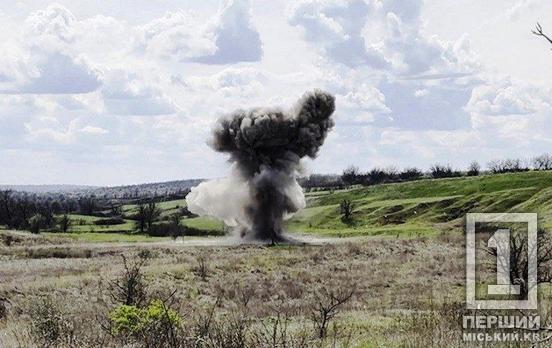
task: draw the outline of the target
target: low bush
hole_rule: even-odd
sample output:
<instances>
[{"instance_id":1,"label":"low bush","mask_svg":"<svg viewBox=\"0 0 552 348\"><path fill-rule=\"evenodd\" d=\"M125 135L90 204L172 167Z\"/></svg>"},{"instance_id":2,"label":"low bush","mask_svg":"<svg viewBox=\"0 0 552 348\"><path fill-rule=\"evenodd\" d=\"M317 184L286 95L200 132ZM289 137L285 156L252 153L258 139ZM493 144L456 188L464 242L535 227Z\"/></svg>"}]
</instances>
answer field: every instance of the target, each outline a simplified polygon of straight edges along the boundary
<instances>
[{"instance_id":1,"label":"low bush","mask_svg":"<svg viewBox=\"0 0 552 348\"><path fill-rule=\"evenodd\" d=\"M168 330L176 330L182 325L182 317L174 310L165 305L163 301L156 299L150 302L145 308L140 308L134 305L125 305L123 304L118 306L110 312L109 317L112 325L111 328L113 334L117 336L132 336L137 338L146 337L153 335L159 335Z\"/></svg>"},{"instance_id":2,"label":"low bush","mask_svg":"<svg viewBox=\"0 0 552 348\"><path fill-rule=\"evenodd\" d=\"M447 165L435 164L430 169L430 173L432 178L443 178L458 177L462 175L459 171L453 170L451 166Z\"/></svg>"},{"instance_id":3,"label":"low bush","mask_svg":"<svg viewBox=\"0 0 552 348\"><path fill-rule=\"evenodd\" d=\"M110 218L107 218L94 221L94 224L97 225L101 226L112 225L117 225L124 224L125 222L125 220L119 217L114 217Z\"/></svg>"},{"instance_id":4,"label":"low bush","mask_svg":"<svg viewBox=\"0 0 552 348\"><path fill-rule=\"evenodd\" d=\"M78 248L58 247L56 248L38 248L34 249L28 248L26 250L26 257L34 259L53 258L89 258L94 257L94 252L90 249Z\"/></svg>"}]
</instances>

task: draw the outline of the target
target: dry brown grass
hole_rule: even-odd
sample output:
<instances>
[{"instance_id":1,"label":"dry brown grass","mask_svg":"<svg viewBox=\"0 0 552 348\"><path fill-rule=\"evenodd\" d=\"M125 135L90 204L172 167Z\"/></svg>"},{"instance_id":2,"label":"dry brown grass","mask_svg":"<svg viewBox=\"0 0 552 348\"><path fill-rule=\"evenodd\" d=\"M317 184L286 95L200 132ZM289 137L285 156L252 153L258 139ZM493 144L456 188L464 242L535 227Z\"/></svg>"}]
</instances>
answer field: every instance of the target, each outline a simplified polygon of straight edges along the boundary
<instances>
[{"instance_id":1,"label":"dry brown grass","mask_svg":"<svg viewBox=\"0 0 552 348\"><path fill-rule=\"evenodd\" d=\"M173 307L183 316L184 326L179 337L198 337L214 346L218 344L235 345L238 340L246 340L249 346L265 347L334 346L441 346L458 338L458 320L464 295L464 252L461 237L450 236L431 239L374 239L321 246L281 246L272 248L256 246L212 247L149 247L149 262L142 267L149 297L163 299L171 296ZM88 253L86 247L57 254L60 248L53 245L44 245L39 253L27 254L21 248L5 247L0 257L0 295L10 300L11 308L6 319L0 321L0 347L33 347L38 341L33 336L33 320L28 314L38 301L46 296L60 306L80 343L85 346L117 346L121 343L101 329L108 312L116 305L107 292L109 282L121 275L124 270L120 254L132 259L143 247L117 248ZM319 339L320 327L310 318L318 298L314 290L325 286L329 291L348 284L355 287L354 296L344 302L326 327L323 340ZM199 335L200 328L209 318L212 313L208 334Z\"/></svg>"}]
</instances>

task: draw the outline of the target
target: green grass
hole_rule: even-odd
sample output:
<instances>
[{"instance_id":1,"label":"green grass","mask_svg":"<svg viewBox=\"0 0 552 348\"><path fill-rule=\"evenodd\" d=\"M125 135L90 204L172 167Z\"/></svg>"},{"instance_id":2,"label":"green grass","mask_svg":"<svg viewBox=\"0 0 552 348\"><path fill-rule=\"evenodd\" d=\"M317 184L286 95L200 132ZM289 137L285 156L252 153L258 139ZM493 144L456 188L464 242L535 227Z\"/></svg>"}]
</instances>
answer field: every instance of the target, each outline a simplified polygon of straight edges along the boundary
<instances>
[{"instance_id":1,"label":"green grass","mask_svg":"<svg viewBox=\"0 0 552 348\"><path fill-rule=\"evenodd\" d=\"M56 237L69 238L81 242L126 242L154 242L167 240L171 239L168 237L152 237L145 235L132 234L112 233L99 233L83 232L81 233L44 233L42 234L48 237Z\"/></svg>"},{"instance_id":2,"label":"green grass","mask_svg":"<svg viewBox=\"0 0 552 348\"><path fill-rule=\"evenodd\" d=\"M538 212L541 226L552 228L552 172L525 172L518 173L417 181L403 183L385 184L324 193L315 192L307 194L307 208L295 215L287 224L287 229L292 231L312 233L330 236L378 235L393 235L410 236L434 234L440 231L461 226L463 217L469 212ZM345 199L353 201L354 205L353 220L349 223L342 222L338 204Z\"/></svg>"},{"instance_id":3,"label":"green grass","mask_svg":"<svg viewBox=\"0 0 552 348\"><path fill-rule=\"evenodd\" d=\"M174 200L162 202L157 202L156 204L162 211L162 215L169 215L176 212L180 208L186 207L187 205L185 199L177 199L179 200ZM122 206L123 213L127 215L132 214L136 212L137 206L136 204L127 204Z\"/></svg>"},{"instance_id":4,"label":"green grass","mask_svg":"<svg viewBox=\"0 0 552 348\"><path fill-rule=\"evenodd\" d=\"M209 217L196 217L194 218L186 218L181 220L183 225L194 228L202 230L221 231L224 227L223 223L216 219Z\"/></svg>"},{"instance_id":5,"label":"green grass","mask_svg":"<svg viewBox=\"0 0 552 348\"><path fill-rule=\"evenodd\" d=\"M89 232L110 233L131 233L134 229L134 222L131 220L125 220L125 223L121 224L113 225L97 225L93 222L100 220L105 219L100 217L91 216L75 214L69 214L68 216L71 222L69 227L68 232L75 233Z\"/></svg>"},{"instance_id":6,"label":"green grass","mask_svg":"<svg viewBox=\"0 0 552 348\"><path fill-rule=\"evenodd\" d=\"M290 231L340 237L381 235L406 237L424 235L433 235L445 230L456 229L462 226L462 220L467 212L538 212L541 226L552 229L552 173L544 171L531 172L431 180L427 179L412 182L377 185L366 187L356 186L347 190L323 191L313 191L306 193L307 208L297 213L291 220L286 222L286 229ZM125 224L102 227L92 223L99 218L79 215L71 215L72 220L85 220L83 225L72 224L70 232L131 232L134 226L132 220L126 220ZM215 219L207 217L198 217L189 219L182 219L182 224L202 230L223 230L223 224ZM342 222L338 204L345 199L352 200L354 204L353 219L348 223ZM179 208L187 206L184 199L157 203L164 217L173 213ZM135 209L137 205L124 205L123 210L127 215Z\"/></svg>"}]
</instances>

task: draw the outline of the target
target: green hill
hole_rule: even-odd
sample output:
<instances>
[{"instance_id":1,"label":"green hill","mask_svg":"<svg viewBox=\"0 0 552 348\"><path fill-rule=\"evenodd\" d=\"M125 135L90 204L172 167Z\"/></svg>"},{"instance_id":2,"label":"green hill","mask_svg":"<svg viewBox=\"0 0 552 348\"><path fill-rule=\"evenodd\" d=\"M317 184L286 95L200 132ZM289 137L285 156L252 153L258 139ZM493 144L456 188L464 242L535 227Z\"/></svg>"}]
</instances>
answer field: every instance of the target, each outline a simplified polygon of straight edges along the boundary
<instances>
[{"instance_id":1,"label":"green hill","mask_svg":"<svg viewBox=\"0 0 552 348\"><path fill-rule=\"evenodd\" d=\"M440 231L460 228L464 215L469 212L535 212L539 214L539 221L542 227L552 227L552 171L529 172L444 179L423 180L404 183L387 184L356 188L344 191L326 192L315 192L307 194L307 207L288 222L287 227L290 231L313 233L336 236L387 234L394 235L398 234L405 235L432 234ZM338 205L345 199L351 200L354 205L352 223L342 223Z\"/></svg>"},{"instance_id":2,"label":"green hill","mask_svg":"<svg viewBox=\"0 0 552 348\"><path fill-rule=\"evenodd\" d=\"M463 218L467 212L535 212L539 214L540 226L552 229L552 171L533 171L528 172L443 179L430 179L401 183L386 184L335 191L318 191L306 193L307 208L298 213L286 223L286 230L293 232L310 233L329 236L358 236L381 235L403 236L432 235L443 231L458 230L463 226ZM126 219L124 224L111 226L96 226L93 221L100 218L71 215L73 222L70 232L130 233L134 231L134 223ZM198 229L222 231L224 224L210 217L182 218L182 224ZM165 218L187 204L184 199L158 203L163 211L160 217ZM344 223L341 219L339 205L344 199L352 201L354 206L351 223ZM136 205L126 205L123 210L126 214L130 214L136 209Z\"/></svg>"}]
</instances>

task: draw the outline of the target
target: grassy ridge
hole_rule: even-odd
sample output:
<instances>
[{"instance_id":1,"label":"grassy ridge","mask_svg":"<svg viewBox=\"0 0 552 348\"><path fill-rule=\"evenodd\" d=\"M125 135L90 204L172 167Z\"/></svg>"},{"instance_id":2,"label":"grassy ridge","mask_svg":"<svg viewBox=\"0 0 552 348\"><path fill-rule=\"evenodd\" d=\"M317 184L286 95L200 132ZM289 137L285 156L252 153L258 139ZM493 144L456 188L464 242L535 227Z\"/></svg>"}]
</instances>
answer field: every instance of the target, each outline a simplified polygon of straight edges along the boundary
<instances>
[{"instance_id":1,"label":"grassy ridge","mask_svg":"<svg viewBox=\"0 0 552 348\"><path fill-rule=\"evenodd\" d=\"M286 229L295 232L311 233L332 236L391 235L411 236L436 234L440 231L457 228L462 225L462 219L467 212L537 212L542 227L552 228L552 172L539 171L472 177L426 180L370 186L337 191L320 191L307 193L307 208L296 214L286 225ZM94 225L95 217L75 215L70 215L73 222L69 231L83 233L91 232L111 233L118 232L129 233L134 230L133 221L127 220L122 225L102 226ZM183 218L181 223L187 226L203 230L223 230L223 224L215 219L207 217ZM342 223L338 205L345 199L350 200L354 203L353 219L351 223ZM179 208L186 206L185 199L157 203L164 217L174 213ZM136 205L126 205L123 209L127 215L135 209ZM76 224L82 219L84 223Z\"/></svg>"},{"instance_id":2,"label":"grassy ridge","mask_svg":"<svg viewBox=\"0 0 552 348\"><path fill-rule=\"evenodd\" d=\"M360 188L321 195L317 193L307 194L308 207L296 215L287 225L290 230L338 236L355 235L395 234L409 235L434 233L461 225L463 216L469 212L537 212L542 227L552 227L552 172L525 172L507 174L417 181L405 183L386 184ZM348 224L341 221L338 204L345 198L354 202L353 222Z\"/></svg>"}]
</instances>

